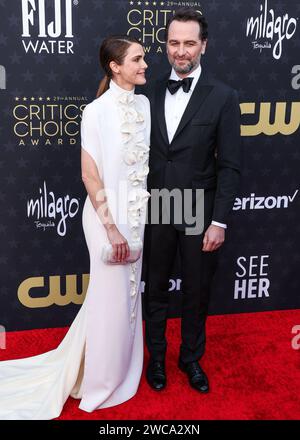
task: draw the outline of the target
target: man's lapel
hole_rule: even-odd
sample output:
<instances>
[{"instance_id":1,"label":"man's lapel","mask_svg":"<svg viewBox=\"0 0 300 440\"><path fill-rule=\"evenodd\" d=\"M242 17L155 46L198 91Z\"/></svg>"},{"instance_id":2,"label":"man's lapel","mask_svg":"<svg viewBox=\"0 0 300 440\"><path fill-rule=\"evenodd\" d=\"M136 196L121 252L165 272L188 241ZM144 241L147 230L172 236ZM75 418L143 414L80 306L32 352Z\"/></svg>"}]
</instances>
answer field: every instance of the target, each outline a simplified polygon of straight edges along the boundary
<instances>
[{"instance_id":1,"label":"man's lapel","mask_svg":"<svg viewBox=\"0 0 300 440\"><path fill-rule=\"evenodd\" d=\"M213 88L213 85L209 84L209 79L203 71L202 72L194 90L186 108L181 119L177 129L172 140L172 144L173 143L178 134L181 132L196 112L200 107L206 98Z\"/></svg>"},{"instance_id":2,"label":"man's lapel","mask_svg":"<svg viewBox=\"0 0 300 440\"><path fill-rule=\"evenodd\" d=\"M162 79L158 82L156 89L156 95L155 100L156 104L155 108L159 127L163 138L166 144L169 145L169 141L167 131L165 115L165 101L166 89L167 81L169 77L169 74Z\"/></svg>"}]
</instances>

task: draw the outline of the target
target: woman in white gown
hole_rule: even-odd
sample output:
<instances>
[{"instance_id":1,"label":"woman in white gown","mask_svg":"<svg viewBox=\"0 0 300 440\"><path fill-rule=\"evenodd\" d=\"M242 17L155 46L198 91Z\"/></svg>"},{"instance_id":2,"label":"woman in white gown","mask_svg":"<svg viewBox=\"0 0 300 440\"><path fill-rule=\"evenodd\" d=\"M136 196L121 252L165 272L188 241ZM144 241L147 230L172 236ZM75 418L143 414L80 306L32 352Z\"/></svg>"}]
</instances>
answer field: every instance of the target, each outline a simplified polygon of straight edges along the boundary
<instances>
[{"instance_id":1,"label":"woman in white gown","mask_svg":"<svg viewBox=\"0 0 300 440\"><path fill-rule=\"evenodd\" d=\"M34 357L0 362L0 419L51 419L59 416L65 402L69 396L80 399L79 408L87 412L119 404L131 398L136 392L139 384L143 362L143 345L140 284L142 256L135 262L128 263L130 248L141 247L143 240L147 201L149 194L146 190L148 166L150 131L150 107L146 96L134 94L134 86L144 84L146 66L142 45L129 37L110 37L105 40L100 49L100 62L107 75L100 85L97 99L87 105L83 112L81 128L82 152L82 178L88 193L83 210L83 226L90 257L90 279L84 303L63 340L56 349ZM118 264L107 264L102 259L102 247L112 244L113 257Z\"/></svg>"}]
</instances>

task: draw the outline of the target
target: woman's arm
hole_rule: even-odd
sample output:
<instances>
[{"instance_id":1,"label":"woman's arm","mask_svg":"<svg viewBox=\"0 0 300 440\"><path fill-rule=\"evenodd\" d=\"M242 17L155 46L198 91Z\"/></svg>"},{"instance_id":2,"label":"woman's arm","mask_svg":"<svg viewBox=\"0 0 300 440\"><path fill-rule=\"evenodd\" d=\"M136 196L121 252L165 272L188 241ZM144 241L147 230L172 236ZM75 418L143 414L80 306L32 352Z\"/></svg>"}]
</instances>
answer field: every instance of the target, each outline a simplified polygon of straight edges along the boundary
<instances>
[{"instance_id":1,"label":"woman's arm","mask_svg":"<svg viewBox=\"0 0 300 440\"><path fill-rule=\"evenodd\" d=\"M124 237L119 231L115 224L112 216L109 210L103 182L99 175L97 167L93 159L87 151L83 147L81 150L81 169L82 179L92 204L95 210L106 230L108 238L114 249L114 257L117 261L121 261L129 256L129 248L127 240Z\"/></svg>"}]
</instances>

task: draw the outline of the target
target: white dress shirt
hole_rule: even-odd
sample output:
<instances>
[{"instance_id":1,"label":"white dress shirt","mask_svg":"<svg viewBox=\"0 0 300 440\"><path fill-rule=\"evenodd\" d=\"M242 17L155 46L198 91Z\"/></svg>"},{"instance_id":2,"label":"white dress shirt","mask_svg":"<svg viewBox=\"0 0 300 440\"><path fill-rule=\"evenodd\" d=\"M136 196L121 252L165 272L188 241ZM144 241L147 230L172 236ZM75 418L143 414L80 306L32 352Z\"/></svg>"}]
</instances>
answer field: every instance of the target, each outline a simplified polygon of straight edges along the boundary
<instances>
[{"instance_id":1,"label":"white dress shirt","mask_svg":"<svg viewBox=\"0 0 300 440\"><path fill-rule=\"evenodd\" d=\"M172 95L167 88L165 99L165 116L168 138L170 143L171 143L180 121L187 106L191 96L201 75L201 64L195 70L187 76L193 78L189 92L184 92L181 86L176 93ZM173 68L169 79L176 80L182 80L176 73ZM228 225L214 221L210 222L217 226L224 227L222 228L226 229Z\"/></svg>"}]
</instances>

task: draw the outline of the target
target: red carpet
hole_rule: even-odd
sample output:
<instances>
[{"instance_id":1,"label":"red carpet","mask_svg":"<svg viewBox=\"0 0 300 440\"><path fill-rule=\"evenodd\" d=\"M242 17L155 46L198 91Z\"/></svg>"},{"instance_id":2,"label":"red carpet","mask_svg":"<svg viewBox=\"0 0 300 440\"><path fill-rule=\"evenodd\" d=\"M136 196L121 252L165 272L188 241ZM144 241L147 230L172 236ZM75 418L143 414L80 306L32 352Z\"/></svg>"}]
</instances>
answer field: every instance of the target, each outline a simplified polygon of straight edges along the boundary
<instances>
[{"instance_id":1,"label":"red carpet","mask_svg":"<svg viewBox=\"0 0 300 440\"><path fill-rule=\"evenodd\" d=\"M77 409L79 401L69 398L59 419L153 419L250 419L300 419L300 351L292 348L291 341L294 335L290 332L295 325L300 325L300 310L294 310L233 315L211 316L207 322L207 350L201 364L209 376L211 388L210 394L201 395L189 388L185 375L176 366L178 353L180 330L180 320L176 319L169 320L168 329L168 337L169 343L167 360L168 388L160 393L152 391L148 386L143 375L139 390L136 396L128 402L113 408L95 411L92 415ZM24 357L42 353L56 347L68 329L66 328L7 333L7 350L0 350L0 360Z\"/></svg>"}]
</instances>

